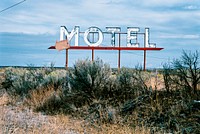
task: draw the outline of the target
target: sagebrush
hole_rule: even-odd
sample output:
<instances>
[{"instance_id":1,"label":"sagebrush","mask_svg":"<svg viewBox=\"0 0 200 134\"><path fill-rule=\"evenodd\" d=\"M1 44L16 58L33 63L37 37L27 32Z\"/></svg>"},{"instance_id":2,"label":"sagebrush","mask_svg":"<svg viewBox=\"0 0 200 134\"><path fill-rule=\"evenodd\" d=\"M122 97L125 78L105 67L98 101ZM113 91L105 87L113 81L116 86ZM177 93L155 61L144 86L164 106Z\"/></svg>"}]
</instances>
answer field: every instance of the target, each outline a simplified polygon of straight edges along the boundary
<instances>
[{"instance_id":1,"label":"sagebrush","mask_svg":"<svg viewBox=\"0 0 200 134\"><path fill-rule=\"evenodd\" d=\"M150 77L148 72L144 72L139 68L130 69L126 68L122 68L119 72L113 71L108 64L103 63L103 61L99 59L92 61L87 59L77 61L73 67L67 71L63 69L44 68L40 69L21 69L7 68L5 72L5 79L2 84L2 85L11 96L19 95L26 104L33 107L37 111L41 111L47 114L55 115L56 114L64 114L83 119L91 124L91 126L101 129L101 126L108 124L116 124L129 127L133 129L138 127L143 127L150 129L151 133L200 133L200 108L199 97L200 91L198 87L200 81L199 60L199 53L198 51L194 53L189 53L183 52L183 56L169 64L165 64L163 69L159 71L160 74L164 80L163 85L165 85L163 89L157 89L157 87L153 90L146 82ZM41 95L46 97L44 99Z\"/></svg>"}]
</instances>

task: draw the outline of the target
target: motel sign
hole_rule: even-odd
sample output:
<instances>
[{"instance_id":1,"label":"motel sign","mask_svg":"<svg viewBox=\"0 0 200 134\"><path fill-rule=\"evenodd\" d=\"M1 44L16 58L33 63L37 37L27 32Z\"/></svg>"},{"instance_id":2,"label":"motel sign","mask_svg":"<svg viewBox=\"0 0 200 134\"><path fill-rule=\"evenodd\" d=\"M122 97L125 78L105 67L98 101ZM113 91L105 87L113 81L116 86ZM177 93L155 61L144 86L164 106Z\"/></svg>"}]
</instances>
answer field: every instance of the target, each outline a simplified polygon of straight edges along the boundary
<instances>
[{"instance_id":1,"label":"motel sign","mask_svg":"<svg viewBox=\"0 0 200 134\"><path fill-rule=\"evenodd\" d=\"M120 70L120 61L121 51L124 50L144 51L144 62L143 69L146 70L146 51L158 51L164 49L162 48L157 48L155 43L150 43L149 34L149 28L144 28L144 32L140 32L140 28L136 27L127 27L127 32L121 32L121 28L119 27L106 27L106 30L104 31L97 27L90 27L83 32L80 31L80 26L75 26L70 32L65 26L61 26L60 29L60 41L55 43L57 44L54 46L49 47L49 49L56 49L57 45L61 45L62 48L67 50L66 51L66 68L68 68L68 51L69 49L82 50L92 50L92 62L94 59L94 50L118 50L118 70ZM102 43L104 41L104 37L109 34L110 36L110 42L109 46L103 46ZM79 39L82 34L84 41L85 45L80 45L79 43ZM122 45L121 42L122 35L126 37L126 43ZM140 41L142 40L138 40L139 36L143 36L142 44ZM74 45L73 45L67 42L71 42L72 39L74 39ZM64 47L62 47L63 44Z\"/></svg>"},{"instance_id":2,"label":"motel sign","mask_svg":"<svg viewBox=\"0 0 200 134\"><path fill-rule=\"evenodd\" d=\"M96 27L89 27L84 33L84 40L87 45L92 47L99 46L100 46L103 40L104 35L107 34L111 34L111 46L115 46L115 36L121 32L121 28L119 27L106 27L106 32L102 32L102 31L100 28ZM73 46L79 46L80 28L79 26L75 26L73 30L70 33L65 26L61 26L60 29L60 41L64 40L67 38L68 41L72 41L71 40L74 36L75 40L75 45ZM127 47L139 47L139 43L132 43L133 40L137 40L137 37L140 31L140 28L136 27L127 27ZM145 28L144 38L145 42L145 47L156 47L156 45L152 43L149 43L149 28ZM89 37L89 34L94 34L97 33L98 35L98 40L95 42L91 42L88 37Z\"/></svg>"}]
</instances>

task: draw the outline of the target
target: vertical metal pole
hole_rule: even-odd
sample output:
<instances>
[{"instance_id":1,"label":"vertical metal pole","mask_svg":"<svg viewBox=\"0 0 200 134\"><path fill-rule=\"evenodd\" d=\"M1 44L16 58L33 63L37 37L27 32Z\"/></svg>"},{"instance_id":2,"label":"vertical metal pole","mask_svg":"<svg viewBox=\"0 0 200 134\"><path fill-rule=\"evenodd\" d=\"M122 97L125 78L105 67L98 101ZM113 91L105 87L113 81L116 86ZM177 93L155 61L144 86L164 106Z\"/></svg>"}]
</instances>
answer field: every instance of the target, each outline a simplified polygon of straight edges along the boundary
<instances>
[{"instance_id":1,"label":"vertical metal pole","mask_svg":"<svg viewBox=\"0 0 200 134\"><path fill-rule=\"evenodd\" d=\"M94 49L92 49L92 63L94 60ZM94 44L94 33L92 33L92 41Z\"/></svg>"},{"instance_id":2,"label":"vertical metal pole","mask_svg":"<svg viewBox=\"0 0 200 134\"><path fill-rule=\"evenodd\" d=\"M92 49L92 61L94 61L94 49Z\"/></svg>"},{"instance_id":3,"label":"vertical metal pole","mask_svg":"<svg viewBox=\"0 0 200 134\"><path fill-rule=\"evenodd\" d=\"M144 60L143 71L146 71L146 50L144 50ZM146 31L144 34L144 49L146 46Z\"/></svg>"},{"instance_id":4,"label":"vertical metal pole","mask_svg":"<svg viewBox=\"0 0 200 134\"><path fill-rule=\"evenodd\" d=\"M66 49L66 65L65 66L67 71L68 69L68 49Z\"/></svg>"},{"instance_id":5,"label":"vertical metal pole","mask_svg":"<svg viewBox=\"0 0 200 134\"><path fill-rule=\"evenodd\" d=\"M66 62L65 67L67 71L68 69L68 49L66 49ZM67 35L66 38L67 40Z\"/></svg>"},{"instance_id":6,"label":"vertical metal pole","mask_svg":"<svg viewBox=\"0 0 200 134\"><path fill-rule=\"evenodd\" d=\"M120 72L120 55L121 57L120 53L121 55L120 50L118 52L118 72ZM118 40L119 44L119 47L120 49L120 47L121 43L120 39L121 41L121 36L119 32L119 39L118 38L119 42Z\"/></svg>"},{"instance_id":7,"label":"vertical metal pole","mask_svg":"<svg viewBox=\"0 0 200 134\"><path fill-rule=\"evenodd\" d=\"M146 50L144 50L144 62L143 71L146 71Z\"/></svg>"}]
</instances>

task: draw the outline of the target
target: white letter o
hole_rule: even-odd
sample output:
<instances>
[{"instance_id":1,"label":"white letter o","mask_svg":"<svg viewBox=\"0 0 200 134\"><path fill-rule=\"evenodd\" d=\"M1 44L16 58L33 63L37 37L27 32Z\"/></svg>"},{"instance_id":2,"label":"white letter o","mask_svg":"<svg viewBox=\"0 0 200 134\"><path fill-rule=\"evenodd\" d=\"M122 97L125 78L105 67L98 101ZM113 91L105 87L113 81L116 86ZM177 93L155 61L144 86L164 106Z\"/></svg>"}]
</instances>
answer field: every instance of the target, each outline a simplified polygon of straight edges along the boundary
<instances>
[{"instance_id":1,"label":"white letter o","mask_svg":"<svg viewBox=\"0 0 200 134\"><path fill-rule=\"evenodd\" d=\"M85 43L89 45L90 46L98 46L102 43L103 39L103 34L101 30L97 27L91 27L87 29L84 34L84 39ZM91 32L98 32L98 37L99 35L98 41L95 43L91 43L88 39L88 34Z\"/></svg>"}]
</instances>

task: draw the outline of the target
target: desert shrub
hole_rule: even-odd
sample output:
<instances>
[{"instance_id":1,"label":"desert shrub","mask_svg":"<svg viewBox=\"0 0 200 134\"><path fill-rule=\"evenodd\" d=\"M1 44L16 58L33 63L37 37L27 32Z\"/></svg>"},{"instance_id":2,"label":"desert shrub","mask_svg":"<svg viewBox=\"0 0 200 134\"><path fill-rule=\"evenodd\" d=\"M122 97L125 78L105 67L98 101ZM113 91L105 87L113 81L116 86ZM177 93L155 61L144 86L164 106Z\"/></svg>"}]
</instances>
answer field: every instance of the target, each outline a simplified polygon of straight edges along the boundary
<instances>
[{"instance_id":1,"label":"desert shrub","mask_svg":"<svg viewBox=\"0 0 200 134\"><path fill-rule=\"evenodd\" d=\"M147 95L141 96L133 100L126 101L123 105L121 110L121 114L124 119L124 122L126 122L130 124L133 124L133 126L143 126L151 129L152 133L160 132L165 133L199 133L199 117L200 111L199 107L200 103L199 103L195 101L183 99L180 99L178 90L175 90L171 91L173 96L174 97L170 96L167 95L167 91L158 91L154 90L151 94Z\"/></svg>"},{"instance_id":2,"label":"desert shrub","mask_svg":"<svg viewBox=\"0 0 200 134\"><path fill-rule=\"evenodd\" d=\"M29 92L29 91L38 89L42 87L46 87L52 84L55 90L60 86L64 86L65 82L66 72L61 70L55 70L51 68L42 68L38 69L29 67L30 68L24 69L26 68L7 68L5 71L5 79L2 83L3 89L4 87L11 96L15 96L17 95L23 97L25 97Z\"/></svg>"},{"instance_id":3,"label":"desert shrub","mask_svg":"<svg viewBox=\"0 0 200 134\"><path fill-rule=\"evenodd\" d=\"M50 85L55 91L60 88L63 88L63 90L66 85L66 77L67 71L65 70L56 70L54 71L53 71L47 74L45 74L43 79L42 83L41 83L43 87L48 87Z\"/></svg>"},{"instance_id":4,"label":"desert shrub","mask_svg":"<svg viewBox=\"0 0 200 134\"><path fill-rule=\"evenodd\" d=\"M94 100L90 106L89 105L88 111L88 115L87 120L88 120L92 123L96 123L100 124L103 123L113 123L115 120L116 112L115 114L115 109L110 107L107 102L100 100L102 101Z\"/></svg>"},{"instance_id":5,"label":"desert shrub","mask_svg":"<svg viewBox=\"0 0 200 134\"><path fill-rule=\"evenodd\" d=\"M198 100L200 91L197 87L199 83L200 77L199 55L197 51L194 53L186 53L184 50L182 57L173 61L172 63L164 65L163 74L164 82L166 90L159 90L161 91L154 90L151 92L147 92L144 94L140 93L136 98L125 101L121 108L121 114L124 118L125 122L129 122L129 124L133 124L137 126L143 126L147 127L151 129L152 133L160 132L167 133L200 133L199 124L199 119L200 109L198 108L200 103L194 99ZM125 82L123 89L130 88L133 82L129 83ZM131 79L131 75L125 73L126 78ZM145 90L145 87L140 88ZM123 81L127 81L124 78ZM123 86L123 83L119 84Z\"/></svg>"},{"instance_id":6,"label":"desert shrub","mask_svg":"<svg viewBox=\"0 0 200 134\"><path fill-rule=\"evenodd\" d=\"M99 59L98 59L94 61L93 62L88 60L80 60L76 62L73 69L69 71L69 73L67 76L67 80L69 89L68 89L67 93L68 97L72 97L71 99L74 101L75 105L80 106L82 106L86 104L90 105L91 104L93 100L99 100L105 98L106 93L105 88L105 86L109 79L111 75L111 70L109 66L109 65L103 63L103 61Z\"/></svg>"},{"instance_id":7,"label":"desert shrub","mask_svg":"<svg viewBox=\"0 0 200 134\"><path fill-rule=\"evenodd\" d=\"M102 60L98 59L94 61L84 60L80 60L76 62L74 66L69 72L67 76L68 89L66 89L64 95L65 100L67 103L75 106L77 110L76 113L87 120L92 123L109 123L114 122L115 114L115 112L113 112L115 108L113 107L112 106L114 98L116 97L114 93L115 88L117 88L117 79L116 75L113 75L111 70L108 64L104 64Z\"/></svg>"},{"instance_id":8,"label":"desert shrub","mask_svg":"<svg viewBox=\"0 0 200 134\"><path fill-rule=\"evenodd\" d=\"M71 104L67 103L63 98L58 95L52 94L54 95L48 96L48 100L47 98L42 105L39 105L33 110L43 112L46 114L52 115L59 114L68 114L74 112L74 110Z\"/></svg>"},{"instance_id":9,"label":"desert shrub","mask_svg":"<svg viewBox=\"0 0 200 134\"><path fill-rule=\"evenodd\" d=\"M72 69L67 74L67 87L64 93L65 100L68 104L73 105L77 108L77 111L82 111L82 116L87 119L88 119L92 122L101 123L106 123L104 122L110 123L115 122L116 113L120 113L120 106L127 101L136 100L140 101L142 104L142 100L148 101L147 100L145 95L150 93L145 83L145 76L143 71L139 68L134 69L130 69L122 68L120 73L112 73L110 67L106 64L104 64L102 60L98 59L94 61L85 60L83 61L81 60L77 61ZM139 102L136 106L140 106ZM129 108L127 110L131 111Z\"/></svg>"},{"instance_id":10,"label":"desert shrub","mask_svg":"<svg viewBox=\"0 0 200 134\"><path fill-rule=\"evenodd\" d=\"M172 90L175 90L176 88L175 84L173 84L173 82L171 78L171 74L174 74L172 73L173 71L170 65L165 63L163 66L164 70L163 68L163 78L164 80L165 88L169 94Z\"/></svg>"},{"instance_id":11,"label":"desert shrub","mask_svg":"<svg viewBox=\"0 0 200 134\"><path fill-rule=\"evenodd\" d=\"M33 107L37 111L42 111L48 114L58 114L62 113L80 117L86 121L88 121L95 126L97 124L98 128L104 125L108 125L116 123L132 128L142 127L149 128L152 133L200 133L200 116L200 105L199 101L194 99L198 98L199 90L194 87L195 83L199 78L199 61L196 54L188 54L184 53L184 59L176 60L170 64L166 64L163 70L164 79L166 90L149 90L145 83L148 78L147 74L139 68L132 69L122 68L120 73L112 72L108 64L104 64L102 60L98 59L94 61L86 60L81 60L77 61L72 69L67 70L56 70L52 68L44 68L37 70L32 69L34 68L17 70L11 68L7 69L6 78L3 85L8 91L13 91L16 95L18 89L24 91L18 94L27 94L27 103ZM186 58L189 62L184 62Z\"/></svg>"},{"instance_id":12,"label":"desert shrub","mask_svg":"<svg viewBox=\"0 0 200 134\"><path fill-rule=\"evenodd\" d=\"M141 94L135 99L131 99L127 101L122 105L121 112L126 122L128 122L131 124L137 124L137 126L145 126L152 129L152 133L158 132L169 133L200 133L199 124L199 116L200 112L199 105L200 104L198 100L200 91L197 89L197 85L199 82L200 77L199 74L200 69L199 63L198 52L193 53L189 53L183 52L181 59L175 59L172 63L164 65L163 73L166 90L154 90L151 92L146 92L145 94Z\"/></svg>"},{"instance_id":13,"label":"desert shrub","mask_svg":"<svg viewBox=\"0 0 200 134\"><path fill-rule=\"evenodd\" d=\"M115 98L118 102L122 102L128 101L134 99L139 96L144 94L148 93L147 87L145 83L145 78L143 77L144 75L142 71L142 70L137 68L133 69L122 68L119 74L117 74L116 82L117 86L114 90L113 92L114 94L114 100Z\"/></svg>"},{"instance_id":14,"label":"desert shrub","mask_svg":"<svg viewBox=\"0 0 200 134\"><path fill-rule=\"evenodd\" d=\"M18 95L22 96L28 93L29 90L37 88L39 85L40 87L41 82L43 79L43 74L40 72L34 70L29 71L25 69L21 69L7 68L5 72L5 80L2 84L3 86L7 91L11 95Z\"/></svg>"},{"instance_id":15,"label":"desert shrub","mask_svg":"<svg viewBox=\"0 0 200 134\"><path fill-rule=\"evenodd\" d=\"M50 115L64 113L62 114L70 113L72 110L70 106L65 100L65 97L63 97L63 90L65 86L66 82L66 70L54 70L51 72L48 71L47 75L46 73L45 75L46 68L45 70L41 69L43 70L36 70L38 71L42 71L43 73L43 79L40 83L41 86L39 86L35 89L30 90L26 96L24 102L27 106L32 108L36 111L41 111L47 114L52 114Z\"/></svg>"}]
</instances>

